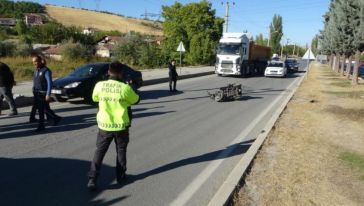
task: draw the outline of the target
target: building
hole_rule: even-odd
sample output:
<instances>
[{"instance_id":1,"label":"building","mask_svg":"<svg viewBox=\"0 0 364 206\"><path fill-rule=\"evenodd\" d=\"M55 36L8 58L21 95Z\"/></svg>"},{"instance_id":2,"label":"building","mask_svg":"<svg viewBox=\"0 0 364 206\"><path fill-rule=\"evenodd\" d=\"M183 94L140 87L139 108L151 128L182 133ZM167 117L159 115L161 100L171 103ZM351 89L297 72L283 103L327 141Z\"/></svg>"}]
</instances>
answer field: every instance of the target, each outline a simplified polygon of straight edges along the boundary
<instances>
[{"instance_id":1,"label":"building","mask_svg":"<svg viewBox=\"0 0 364 206\"><path fill-rule=\"evenodd\" d=\"M112 57L113 55L112 50L119 44L123 42L123 38L119 36L104 36L102 39L97 42L96 49L96 56L105 57Z\"/></svg>"},{"instance_id":2,"label":"building","mask_svg":"<svg viewBox=\"0 0 364 206\"><path fill-rule=\"evenodd\" d=\"M96 54L94 55L101 57L107 57L109 58L113 56L112 49L113 51L114 46L112 45L97 45L96 48Z\"/></svg>"},{"instance_id":3,"label":"building","mask_svg":"<svg viewBox=\"0 0 364 206\"><path fill-rule=\"evenodd\" d=\"M12 18L0 18L0 26L4 26L13 27L16 25L16 19Z\"/></svg>"},{"instance_id":4,"label":"building","mask_svg":"<svg viewBox=\"0 0 364 206\"><path fill-rule=\"evenodd\" d=\"M89 27L85 28L82 32L83 34L88 35L92 34L98 31L97 29Z\"/></svg>"},{"instance_id":5,"label":"building","mask_svg":"<svg viewBox=\"0 0 364 206\"><path fill-rule=\"evenodd\" d=\"M25 13L24 16L24 21L26 25L30 26L41 25L43 24L43 20L41 15L33 13Z\"/></svg>"},{"instance_id":6,"label":"building","mask_svg":"<svg viewBox=\"0 0 364 206\"><path fill-rule=\"evenodd\" d=\"M61 45L50 45L49 48L43 51L43 54L47 57L57 60L62 60L61 49Z\"/></svg>"}]
</instances>

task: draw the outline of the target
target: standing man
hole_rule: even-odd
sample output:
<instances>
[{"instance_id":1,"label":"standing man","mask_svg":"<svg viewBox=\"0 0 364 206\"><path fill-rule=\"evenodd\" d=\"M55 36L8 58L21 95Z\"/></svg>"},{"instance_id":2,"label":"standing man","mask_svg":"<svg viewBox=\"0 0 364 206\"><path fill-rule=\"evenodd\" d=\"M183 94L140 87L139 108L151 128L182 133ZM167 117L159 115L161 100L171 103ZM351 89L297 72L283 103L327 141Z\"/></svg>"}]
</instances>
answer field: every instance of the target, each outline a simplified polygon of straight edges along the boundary
<instances>
[{"instance_id":1,"label":"standing man","mask_svg":"<svg viewBox=\"0 0 364 206\"><path fill-rule=\"evenodd\" d=\"M177 74L175 63L176 65L176 61L173 59L169 64L168 66L169 70L169 86L170 92L174 92L178 91L176 89L176 84L178 76L178 72ZM173 83L173 90L172 87L172 81Z\"/></svg>"},{"instance_id":2,"label":"standing man","mask_svg":"<svg viewBox=\"0 0 364 206\"><path fill-rule=\"evenodd\" d=\"M35 108L38 110L39 116L38 128L34 132L39 132L45 130L44 121L44 115L46 112L53 121L53 125L57 125L62 118L58 116L49 108L48 104L51 100L52 76L50 69L45 66L43 62L42 57L37 55L32 58L33 65L35 66L35 70L33 80L33 88L34 100Z\"/></svg>"},{"instance_id":3,"label":"standing man","mask_svg":"<svg viewBox=\"0 0 364 206\"><path fill-rule=\"evenodd\" d=\"M13 86L17 83L14 81L14 77L13 74L10 69L7 65L1 62L0 63L0 116L1 114L1 110L3 99L4 97L7 102L11 111L8 115L9 116L17 115L18 114L14 99L13 98L12 90Z\"/></svg>"},{"instance_id":4,"label":"standing man","mask_svg":"<svg viewBox=\"0 0 364 206\"><path fill-rule=\"evenodd\" d=\"M97 114L97 121L99 130L96 145L96 149L89 173L88 172L89 179L87 187L92 191L97 189L97 181L102 163L104 157L110 144L114 139L116 146L117 157L116 160L116 178L118 183L121 184L126 177L126 157L127 145L129 141L129 131L130 119L128 113L128 108L130 105L138 103L139 97L128 84L122 83L122 72L125 66L119 62L112 62L109 67L108 73L110 77L109 80L98 82L95 86L92 97L94 102L99 102L99 110Z\"/></svg>"}]
</instances>

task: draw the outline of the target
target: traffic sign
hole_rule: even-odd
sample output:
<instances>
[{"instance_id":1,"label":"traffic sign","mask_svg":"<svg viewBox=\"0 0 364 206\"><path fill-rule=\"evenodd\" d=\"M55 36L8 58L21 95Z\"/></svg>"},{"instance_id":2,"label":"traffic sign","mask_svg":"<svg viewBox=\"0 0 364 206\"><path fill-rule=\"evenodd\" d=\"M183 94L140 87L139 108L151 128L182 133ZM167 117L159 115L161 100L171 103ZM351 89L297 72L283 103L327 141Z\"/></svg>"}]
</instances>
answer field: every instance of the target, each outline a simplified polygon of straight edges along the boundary
<instances>
[{"instance_id":1,"label":"traffic sign","mask_svg":"<svg viewBox=\"0 0 364 206\"><path fill-rule=\"evenodd\" d=\"M178 49L177 47L177 51L181 52L185 52L186 51L184 47L182 40L179 44Z\"/></svg>"}]
</instances>

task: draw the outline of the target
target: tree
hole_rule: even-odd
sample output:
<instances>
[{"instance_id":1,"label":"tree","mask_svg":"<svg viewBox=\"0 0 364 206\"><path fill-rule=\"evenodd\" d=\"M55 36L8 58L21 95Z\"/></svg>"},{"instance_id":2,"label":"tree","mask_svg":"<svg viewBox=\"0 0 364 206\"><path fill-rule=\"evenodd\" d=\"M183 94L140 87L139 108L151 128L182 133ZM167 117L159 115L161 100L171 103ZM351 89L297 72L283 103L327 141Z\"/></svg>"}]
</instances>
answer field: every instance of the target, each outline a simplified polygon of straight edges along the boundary
<instances>
[{"instance_id":1,"label":"tree","mask_svg":"<svg viewBox=\"0 0 364 206\"><path fill-rule=\"evenodd\" d=\"M319 36L317 35L312 39L311 43L311 47L312 51L314 54L318 54L318 50Z\"/></svg>"},{"instance_id":2,"label":"tree","mask_svg":"<svg viewBox=\"0 0 364 206\"><path fill-rule=\"evenodd\" d=\"M260 33L260 34L256 36L255 41L256 44L259 45L266 46L268 43L268 39L265 39L263 35L263 34Z\"/></svg>"},{"instance_id":3,"label":"tree","mask_svg":"<svg viewBox=\"0 0 364 206\"><path fill-rule=\"evenodd\" d=\"M19 35L23 35L27 33L27 27L25 23L23 22L25 21L19 20L18 20L16 24L16 27L15 27L18 34Z\"/></svg>"},{"instance_id":4,"label":"tree","mask_svg":"<svg viewBox=\"0 0 364 206\"><path fill-rule=\"evenodd\" d=\"M325 24L324 29L321 33L320 37L322 44L322 51L331 55L330 64L334 70L339 71L340 54L343 58L342 62L341 71L343 74L345 59L348 58L350 63L354 53L356 50L356 62L359 62L359 54L364 48L364 24L363 26L364 18L364 2L357 0L332 0L330 6L329 10L324 17L325 17ZM357 66L354 67L353 76L353 84L357 84ZM350 66L347 66L347 74L350 74ZM333 55L336 54L335 64L333 64L334 60Z\"/></svg>"},{"instance_id":5,"label":"tree","mask_svg":"<svg viewBox=\"0 0 364 206\"><path fill-rule=\"evenodd\" d=\"M92 56L93 52L92 48L89 47L80 43L74 43L71 39L63 44L61 50L62 58L67 60L70 61L77 59L88 59Z\"/></svg>"},{"instance_id":6,"label":"tree","mask_svg":"<svg viewBox=\"0 0 364 206\"><path fill-rule=\"evenodd\" d=\"M24 13L45 13L45 7L37 3L30 2L20 1L15 2L6 0L0 0L0 16L3 17L10 17L20 19L22 19Z\"/></svg>"},{"instance_id":7,"label":"tree","mask_svg":"<svg viewBox=\"0 0 364 206\"><path fill-rule=\"evenodd\" d=\"M279 53L281 47L280 42L283 36L283 26L282 17L279 15L275 14L273 18L272 22L270 25L270 40L273 53Z\"/></svg>"},{"instance_id":8,"label":"tree","mask_svg":"<svg viewBox=\"0 0 364 206\"><path fill-rule=\"evenodd\" d=\"M175 58L178 56L176 49L180 41L182 41L187 51L186 54L186 61L190 64L204 64L214 62L215 48L222 34L222 29L223 19L217 18L211 4L207 1L203 1L198 3L191 3L184 5L177 2L171 6L163 6L162 9L163 10L162 15L165 20L163 23L163 30L166 37L167 37L162 46L162 53L165 55L166 59Z\"/></svg>"}]
</instances>

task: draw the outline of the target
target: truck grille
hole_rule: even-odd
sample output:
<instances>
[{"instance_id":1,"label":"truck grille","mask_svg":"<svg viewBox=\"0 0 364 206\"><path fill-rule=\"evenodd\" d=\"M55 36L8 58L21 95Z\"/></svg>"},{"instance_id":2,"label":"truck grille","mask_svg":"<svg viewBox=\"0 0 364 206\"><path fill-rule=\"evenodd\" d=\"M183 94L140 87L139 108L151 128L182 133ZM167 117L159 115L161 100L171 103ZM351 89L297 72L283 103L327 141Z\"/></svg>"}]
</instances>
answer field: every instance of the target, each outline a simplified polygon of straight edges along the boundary
<instances>
[{"instance_id":1,"label":"truck grille","mask_svg":"<svg viewBox=\"0 0 364 206\"><path fill-rule=\"evenodd\" d=\"M221 72L226 73L232 73L234 71L230 69L221 69Z\"/></svg>"},{"instance_id":2,"label":"truck grille","mask_svg":"<svg viewBox=\"0 0 364 206\"><path fill-rule=\"evenodd\" d=\"M227 69L232 69L233 67L233 62L231 61L222 61L221 63L221 67Z\"/></svg>"}]
</instances>

